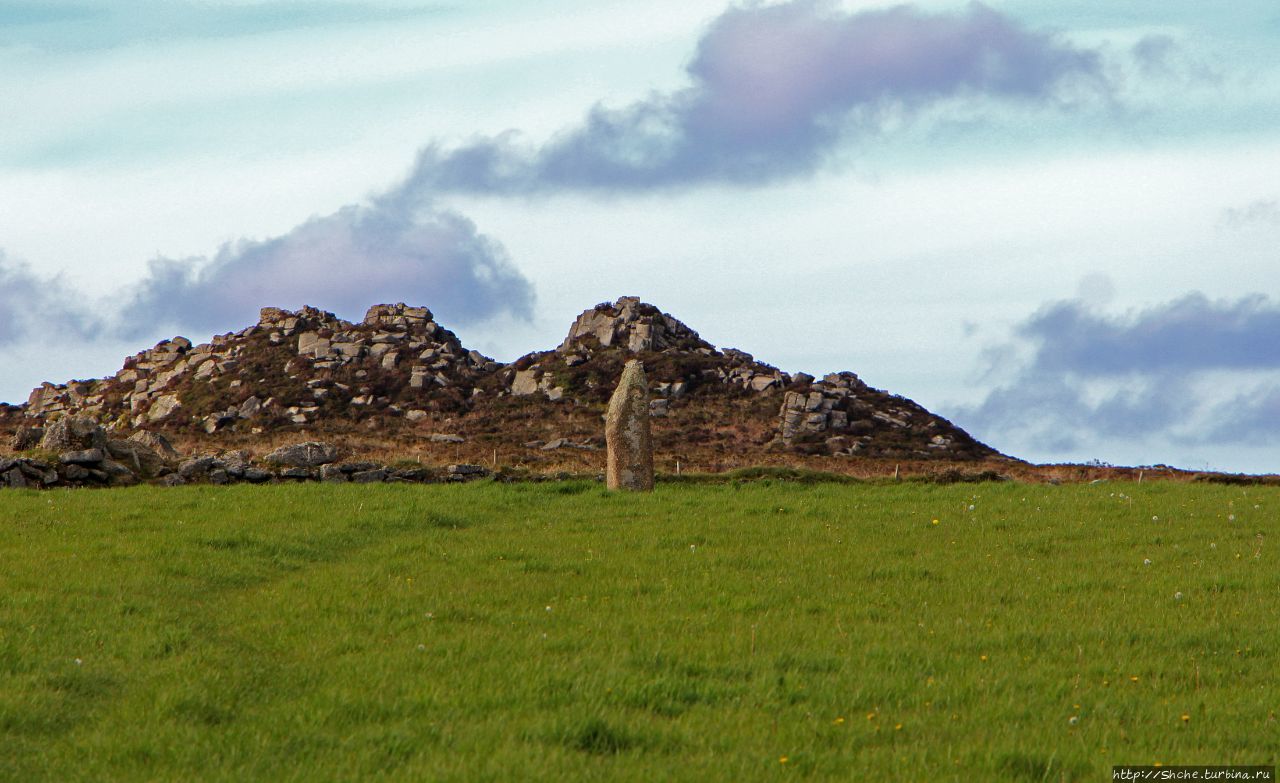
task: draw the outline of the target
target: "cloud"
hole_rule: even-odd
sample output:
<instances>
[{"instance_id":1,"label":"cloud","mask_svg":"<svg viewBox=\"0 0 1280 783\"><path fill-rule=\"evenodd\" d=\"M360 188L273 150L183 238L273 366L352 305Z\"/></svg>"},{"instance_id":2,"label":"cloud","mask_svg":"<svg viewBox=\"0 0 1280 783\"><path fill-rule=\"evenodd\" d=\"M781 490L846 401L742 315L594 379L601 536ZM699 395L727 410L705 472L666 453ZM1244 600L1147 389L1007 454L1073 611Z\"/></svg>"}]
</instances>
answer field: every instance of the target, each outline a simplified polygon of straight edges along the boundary
<instances>
[{"instance_id":1,"label":"cloud","mask_svg":"<svg viewBox=\"0 0 1280 783\"><path fill-rule=\"evenodd\" d=\"M1042 103L1059 100L1074 83L1105 89L1099 52L1070 45L1055 35L1027 29L1008 16L976 2L960 13L927 14L908 6L850 14L829 0L795 0L770 6L755 2L730 8L710 25L687 68L690 86L672 93L659 93L620 109L595 106L580 125L565 130L541 146L528 145L513 131L447 149L436 143L424 149L403 188L405 193L469 192L526 193L558 189L639 190L714 182L757 185L811 174L826 162L840 142L858 131L877 132L886 116L901 116L954 99L990 98Z\"/></svg>"},{"instance_id":2,"label":"cloud","mask_svg":"<svg viewBox=\"0 0 1280 783\"><path fill-rule=\"evenodd\" d=\"M1202 82L1220 85L1225 77L1220 70L1200 58L1175 37L1165 34L1154 34L1143 37L1131 47L1130 54L1140 73L1145 77L1171 79L1184 82Z\"/></svg>"},{"instance_id":3,"label":"cloud","mask_svg":"<svg viewBox=\"0 0 1280 783\"><path fill-rule=\"evenodd\" d=\"M1255 388L1214 406L1209 416L1210 425L1204 437L1207 442L1234 443L1273 446L1280 437L1280 382Z\"/></svg>"},{"instance_id":4,"label":"cloud","mask_svg":"<svg viewBox=\"0 0 1280 783\"><path fill-rule=\"evenodd\" d=\"M55 342L61 339L89 339L100 333L101 323L88 309L75 304L83 299L71 291L60 278L38 276L22 263L9 260L4 252L0 250L0 345L8 345L20 342Z\"/></svg>"},{"instance_id":5,"label":"cloud","mask_svg":"<svg viewBox=\"0 0 1280 783\"><path fill-rule=\"evenodd\" d=\"M130 334L149 330L158 322L200 332L255 322L259 307L315 305L351 317L360 317L371 303L402 301L430 306L446 324L469 324L505 313L523 319L531 318L534 296L532 285L515 269L500 244L478 232L472 221L451 211L433 210L414 215L389 199L370 206L348 206L331 215L313 218L283 236L263 241L243 241L225 246L211 259L153 260L147 278L132 290L129 303L121 310L121 329Z\"/></svg>"},{"instance_id":6,"label":"cloud","mask_svg":"<svg viewBox=\"0 0 1280 783\"><path fill-rule=\"evenodd\" d=\"M1111 317L1095 312L1079 299L1057 302L1042 308L1018 329L1019 336L1037 345L1034 369L1041 372L1070 373L1088 377L1231 369L1280 368L1280 304L1259 293L1233 301L1212 301L1198 292L1127 316Z\"/></svg>"},{"instance_id":7,"label":"cloud","mask_svg":"<svg viewBox=\"0 0 1280 783\"><path fill-rule=\"evenodd\" d=\"M1162 439L1181 444L1255 444L1280 435L1280 302L1258 294L1234 300L1211 300L1199 292L1120 316L1100 312L1080 298L1049 303L1014 329L1015 342L991 347L992 371L1010 379L990 392L981 404L956 411L956 418L971 428L1059 452L1076 451L1088 442Z\"/></svg>"},{"instance_id":8,"label":"cloud","mask_svg":"<svg viewBox=\"0 0 1280 783\"><path fill-rule=\"evenodd\" d=\"M173 40L231 38L318 27L400 21L452 12L448 5L431 2L411 3L398 7L392 3L341 2L336 0L257 0L245 3L213 3L189 0L132 0L128 4L109 0L0 0L0 30L5 30L4 44L29 46L42 51L98 50Z\"/></svg>"},{"instance_id":9,"label":"cloud","mask_svg":"<svg viewBox=\"0 0 1280 783\"><path fill-rule=\"evenodd\" d=\"M1259 199L1243 206L1230 208L1223 211L1218 224L1223 228L1236 229L1243 229L1258 225L1271 226L1280 226L1280 202L1275 199Z\"/></svg>"}]
</instances>

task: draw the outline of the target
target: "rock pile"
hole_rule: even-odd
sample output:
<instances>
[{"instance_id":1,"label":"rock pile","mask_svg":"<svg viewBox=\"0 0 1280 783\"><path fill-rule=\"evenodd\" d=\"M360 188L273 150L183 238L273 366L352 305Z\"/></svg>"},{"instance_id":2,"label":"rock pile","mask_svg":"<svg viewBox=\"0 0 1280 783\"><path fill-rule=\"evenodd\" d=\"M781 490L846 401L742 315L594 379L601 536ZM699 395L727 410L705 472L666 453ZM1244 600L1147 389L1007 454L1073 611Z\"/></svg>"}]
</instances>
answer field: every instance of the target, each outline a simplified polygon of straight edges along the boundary
<instances>
[{"instance_id":1,"label":"rock pile","mask_svg":"<svg viewBox=\"0 0 1280 783\"><path fill-rule=\"evenodd\" d=\"M0 486L16 488L68 485L101 485L124 486L160 477L168 471L164 458L144 442L110 437L106 430L88 417L68 416L59 419L43 430L37 448L49 455L43 458L29 457L0 458ZM29 440L32 431L22 436Z\"/></svg>"},{"instance_id":2,"label":"rock pile","mask_svg":"<svg viewBox=\"0 0 1280 783\"><path fill-rule=\"evenodd\" d=\"M594 365L610 357L660 354L678 360L654 377L653 391L662 398L678 398L698 387L715 385L757 393L779 390L791 382L790 376L776 368L756 361L749 353L731 349L719 351L684 323L635 297L623 297L612 303L603 303L578 315L563 342L554 351L534 353L521 358L505 371L505 390L517 396L542 394L551 401L564 400L574 392L565 380L590 377L585 385L606 396L618 371L609 363L593 374ZM668 414L669 405L657 399L653 415L661 417Z\"/></svg>"},{"instance_id":3,"label":"rock pile","mask_svg":"<svg viewBox=\"0 0 1280 783\"><path fill-rule=\"evenodd\" d=\"M647 407L658 439L681 438L716 449L774 448L802 454L957 459L985 458L996 453L911 401L869 387L851 373L835 373L818 380L804 373L788 374L739 350L715 348L682 322L631 296L580 313L557 349L529 354L506 366L462 345L454 334L438 324L430 310L401 303L374 305L357 324L311 306L295 311L264 307L256 325L197 344L178 336L129 358L113 377L43 386L33 391L21 414L29 426L14 431L15 411L5 423L15 453L36 447L54 422L70 415L86 415L116 432L135 430L163 431L226 446L249 444L251 436L306 429L310 437L340 437L352 432L407 433L421 442L460 444L454 459L488 459L488 449L519 449L531 462L556 457L572 463L574 452L595 449L599 417L627 360L642 359L653 398ZM310 465L281 464L283 469L303 471L292 478L310 477L332 461ZM146 443L171 463L176 456ZM347 478L363 471L338 472Z\"/></svg>"},{"instance_id":4,"label":"rock pile","mask_svg":"<svg viewBox=\"0 0 1280 783\"><path fill-rule=\"evenodd\" d=\"M927 458L942 455L962 459L994 453L957 428L911 401L870 388L851 372L827 374L821 381L805 384L784 394L778 416L778 437L784 445L820 443L826 453L837 455L855 455L874 448L876 444L892 443L895 451L887 456Z\"/></svg>"},{"instance_id":5,"label":"rock pile","mask_svg":"<svg viewBox=\"0 0 1280 783\"><path fill-rule=\"evenodd\" d=\"M127 359L122 369L110 378L57 385L46 383L32 392L26 407L27 417L48 419L71 411L136 427L153 426L198 429L211 434L227 429L256 428L306 424L339 410L357 409L400 416L408 408L431 407L433 393L445 388L452 391L451 404L461 403L474 393L477 379L498 369L498 364L474 350L465 349L455 335L435 322L429 309L398 304L373 305L359 325L347 322L328 312L307 306L297 312L263 307L257 326L215 337L208 343L194 346L184 337L175 337Z\"/></svg>"}]
</instances>

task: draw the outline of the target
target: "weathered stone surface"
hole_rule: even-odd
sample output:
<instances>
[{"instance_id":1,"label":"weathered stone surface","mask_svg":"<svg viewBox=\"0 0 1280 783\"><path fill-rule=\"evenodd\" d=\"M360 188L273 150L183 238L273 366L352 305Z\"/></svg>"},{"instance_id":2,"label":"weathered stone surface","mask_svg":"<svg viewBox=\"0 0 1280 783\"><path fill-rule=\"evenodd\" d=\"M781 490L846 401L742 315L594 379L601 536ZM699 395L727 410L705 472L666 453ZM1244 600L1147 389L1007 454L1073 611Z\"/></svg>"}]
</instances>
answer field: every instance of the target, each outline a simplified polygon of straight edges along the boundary
<instances>
[{"instance_id":1,"label":"weathered stone surface","mask_svg":"<svg viewBox=\"0 0 1280 783\"><path fill-rule=\"evenodd\" d=\"M238 418L245 419L249 419L255 416L262 410L263 404L261 400L255 395L244 400L236 411Z\"/></svg>"},{"instance_id":2,"label":"weathered stone surface","mask_svg":"<svg viewBox=\"0 0 1280 783\"><path fill-rule=\"evenodd\" d=\"M168 394L160 397L155 400L147 414L148 421L155 422L165 419L183 407L176 394Z\"/></svg>"},{"instance_id":3,"label":"weathered stone surface","mask_svg":"<svg viewBox=\"0 0 1280 783\"><path fill-rule=\"evenodd\" d=\"M384 482L387 478L387 470L380 468L354 473L350 476L352 483L377 483Z\"/></svg>"},{"instance_id":4,"label":"weathered stone surface","mask_svg":"<svg viewBox=\"0 0 1280 783\"><path fill-rule=\"evenodd\" d=\"M109 483L118 486L130 486L138 483L138 479L132 471L123 464L110 459L104 459L100 464L100 469L107 474Z\"/></svg>"},{"instance_id":5,"label":"weathered stone surface","mask_svg":"<svg viewBox=\"0 0 1280 783\"><path fill-rule=\"evenodd\" d=\"M491 474L484 466L469 464L455 464L447 466L447 470L446 481L457 482L469 481L484 478Z\"/></svg>"},{"instance_id":6,"label":"weathered stone surface","mask_svg":"<svg viewBox=\"0 0 1280 783\"><path fill-rule=\"evenodd\" d=\"M258 468L250 467L244 471L243 479L248 482L257 484L270 481L273 477L270 472Z\"/></svg>"},{"instance_id":7,"label":"weathered stone surface","mask_svg":"<svg viewBox=\"0 0 1280 783\"><path fill-rule=\"evenodd\" d=\"M437 443L461 443L465 441L465 439L459 435L446 433L433 433L428 436L428 440Z\"/></svg>"},{"instance_id":8,"label":"weathered stone surface","mask_svg":"<svg viewBox=\"0 0 1280 783\"><path fill-rule=\"evenodd\" d=\"M66 416L46 427L40 442L40 448L53 452L60 452L90 449L102 449L106 447L107 437L102 427L92 419L80 416Z\"/></svg>"},{"instance_id":9,"label":"weathered stone surface","mask_svg":"<svg viewBox=\"0 0 1280 783\"><path fill-rule=\"evenodd\" d=\"M511 392L516 395L523 396L536 393L539 389L539 379L536 371L532 370L522 370L516 372L511 385Z\"/></svg>"},{"instance_id":10,"label":"weathered stone surface","mask_svg":"<svg viewBox=\"0 0 1280 783\"><path fill-rule=\"evenodd\" d=\"M153 449L135 440L120 440L112 438L106 441L106 453L138 475L148 478L158 476L167 468L164 458Z\"/></svg>"},{"instance_id":11,"label":"weathered stone surface","mask_svg":"<svg viewBox=\"0 0 1280 783\"><path fill-rule=\"evenodd\" d=\"M10 441L10 447L12 451L17 452L24 451L39 446L44 434L44 429L39 427L24 427L19 428L14 434Z\"/></svg>"},{"instance_id":12,"label":"weathered stone surface","mask_svg":"<svg viewBox=\"0 0 1280 783\"><path fill-rule=\"evenodd\" d=\"M550 451L565 448L584 450L596 450L599 448L589 443L579 443L566 438L556 438L544 444L540 441L535 441L524 444L528 447L535 448L546 451Z\"/></svg>"},{"instance_id":13,"label":"weathered stone surface","mask_svg":"<svg viewBox=\"0 0 1280 783\"><path fill-rule=\"evenodd\" d=\"M340 483L348 482L348 474L342 470L342 466L334 464L326 464L321 467L320 472L320 479L325 482Z\"/></svg>"},{"instance_id":14,"label":"weathered stone surface","mask_svg":"<svg viewBox=\"0 0 1280 783\"><path fill-rule=\"evenodd\" d=\"M70 464L66 466L64 473L66 479L71 482L78 482L87 480L90 476L90 471L81 465L77 464Z\"/></svg>"},{"instance_id":15,"label":"weathered stone surface","mask_svg":"<svg viewBox=\"0 0 1280 783\"><path fill-rule=\"evenodd\" d=\"M177 471L180 476L188 481L206 476L217 464L216 458L210 455L206 455L186 460L180 464Z\"/></svg>"},{"instance_id":16,"label":"weathered stone surface","mask_svg":"<svg viewBox=\"0 0 1280 783\"><path fill-rule=\"evenodd\" d=\"M264 459L269 462L294 467L302 467L311 468L334 462L338 459L338 450L336 446L328 443L312 441L302 443L283 446L269 453Z\"/></svg>"},{"instance_id":17,"label":"weathered stone surface","mask_svg":"<svg viewBox=\"0 0 1280 783\"><path fill-rule=\"evenodd\" d=\"M80 465L101 463L105 457L104 450L97 448L65 452L59 456L59 460L64 464L76 464Z\"/></svg>"},{"instance_id":18,"label":"weathered stone surface","mask_svg":"<svg viewBox=\"0 0 1280 783\"><path fill-rule=\"evenodd\" d=\"M579 356L596 348L625 347L628 352L660 351L671 348L714 350L712 346L704 341L691 329L681 322L634 297L621 297L614 303L603 303L579 315L562 344L556 349L559 353Z\"/></svg>"},{"instance_id":19,"label":"weathered stone surface","mask_svg":"<svg viewBox=\"0 0 1280 783\"><path fill-rule=\"evenodd\" d=\"M221 468L225 470L231 478L236 479L242 478L250 467L250 453L245 450L233 450L222 453L218 458Z\"/></svg>"},{"instance_id":20,"label":"weathered stone surface","mask_svg":"<svg viewBox=\"0 0 1280 783\"><path fill-rule=\"evenodd\" d=\"M140 444L149 448L165 460L175 460L181 456L168 440L161 434L145 430L140 430L129 436L128 441Z\"/></svg>"},{"instance_id":21,"label":"weathered stone surface","mask_svg":"<svg viewBox=\"0 0 1280 783\"><path fill-rule=\"evenodd\" d=\"M605 419L605 434L607 450L606 479L607 487L612 490L651 491L654 485L652 444L650 431L647 383L642 363L637 360L627 361L618 385L610 400Z\"/></svg>"}]
</instances>

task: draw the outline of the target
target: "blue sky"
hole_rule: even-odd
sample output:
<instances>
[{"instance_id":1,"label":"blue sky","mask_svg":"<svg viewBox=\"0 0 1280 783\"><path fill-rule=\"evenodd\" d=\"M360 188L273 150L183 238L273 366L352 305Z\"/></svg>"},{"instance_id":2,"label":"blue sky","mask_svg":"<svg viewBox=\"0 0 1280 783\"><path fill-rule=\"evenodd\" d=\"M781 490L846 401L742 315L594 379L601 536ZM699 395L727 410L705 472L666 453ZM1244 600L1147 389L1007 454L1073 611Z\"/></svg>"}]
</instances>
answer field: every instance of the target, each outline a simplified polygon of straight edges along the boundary
<instances>
[{"instance_id":1,"label":"blue sky","mask_svg":"<svg viewBox=\"0 0 1280 783\"><path fill-rule=\"evenodd\" d=\"M502 359L555 345L577 311L620 295L639 295L683 319L719 346L742 348L789 371L855 370L869 383L916 399L1006 452L1041 461L1083 460L1280 471L1280 243L1280 11L1266 2L1129 4L1055 0L972 3L782 2L439 1L0 2L0 399L19 400L38 382L112 373L125 355L176 333L198 340L251 323L259 306L319 305L353 318L375 300L425 303L468 342Z\"/></svg>"}]
</instances>

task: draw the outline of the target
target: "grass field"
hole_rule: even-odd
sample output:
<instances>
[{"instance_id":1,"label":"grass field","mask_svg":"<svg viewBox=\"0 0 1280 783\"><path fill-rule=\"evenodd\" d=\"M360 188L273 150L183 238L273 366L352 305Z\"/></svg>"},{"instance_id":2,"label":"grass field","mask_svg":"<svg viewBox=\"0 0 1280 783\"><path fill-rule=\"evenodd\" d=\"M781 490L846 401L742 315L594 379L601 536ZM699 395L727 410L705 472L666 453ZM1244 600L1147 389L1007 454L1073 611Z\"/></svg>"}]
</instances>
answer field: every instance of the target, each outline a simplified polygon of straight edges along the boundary
<instances>
[{"instance_id":1,"label":"grass field","mask_svg":"<svg viewBox=\"0 0 1280 783\"><path fill-rule=\"evenodd\" d=\"M1273 539L1280 517L1279 490L1166 483L1074 485L806 485L760 482L741 485L663 485L651 496L610 496L594 483L439 486L290 486L0 493L0 780L645 780L1109 780L1112 763L1275 763L1280 741L1280 576Z\"/></svg>"}]
</instances>

